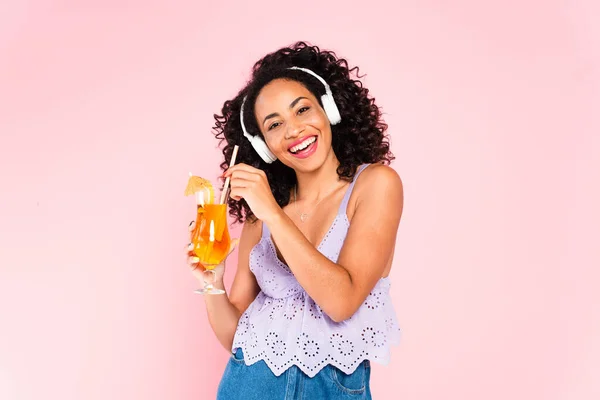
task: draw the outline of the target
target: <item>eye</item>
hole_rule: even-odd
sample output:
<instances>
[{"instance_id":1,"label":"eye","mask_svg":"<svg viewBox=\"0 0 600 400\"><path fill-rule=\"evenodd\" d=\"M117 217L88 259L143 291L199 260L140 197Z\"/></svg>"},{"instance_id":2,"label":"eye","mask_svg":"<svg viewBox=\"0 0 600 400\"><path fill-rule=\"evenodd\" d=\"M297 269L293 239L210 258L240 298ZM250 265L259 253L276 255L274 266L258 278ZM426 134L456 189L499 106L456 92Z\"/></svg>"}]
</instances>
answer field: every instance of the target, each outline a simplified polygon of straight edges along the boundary
<instances>
[{"instance_id":1,"label":"eye","mask_svg":"<svg viewBox=\"0 0 600 400\"><path fill-rule=\"evenodd\" d=\"M306 106L304 106L299 109L297 113L300 114L302 114L310 109L310 107Z\"/></svg>"},{"instance_id":2,"label":"eye","mask_svg":"<svg viewBox=\"0 0 600 400\"><path fill-rule=\"evenodd\" d=\"M269 131L273 129L274 129L280 125L280 123L278 122L276 122L274 123L270 125L269 124L268 131Z\"/></svg>"}]
</instances>

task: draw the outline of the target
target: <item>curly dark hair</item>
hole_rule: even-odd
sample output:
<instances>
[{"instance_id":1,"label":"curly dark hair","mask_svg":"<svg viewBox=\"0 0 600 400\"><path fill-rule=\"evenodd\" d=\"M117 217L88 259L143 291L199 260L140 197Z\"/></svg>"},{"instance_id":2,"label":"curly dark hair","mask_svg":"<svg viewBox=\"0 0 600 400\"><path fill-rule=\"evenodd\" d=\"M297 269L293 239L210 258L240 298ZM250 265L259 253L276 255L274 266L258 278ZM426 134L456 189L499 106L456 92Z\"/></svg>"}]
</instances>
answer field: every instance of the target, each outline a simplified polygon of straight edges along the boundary
<instances>
[{"instance_id":1,"label":"curly dark hair","mask_svg":"<svg viewBox=\"0 0 600 400\"><path fill-rule=\"evenodd\" d=\"M388 165L395 158L390 150L389 141L386 134L387 124L382 121L380 110L360 81L351 77L352 72L358 77L358 67L349 68L346 59L337 58L334 52L322 50L305 42L297 42L291 46L282 48L265 56L254 64L250 81L233 99L225 101L220 115L215 114L214 136L219 139L219 146L226 140L223 150L224 160L221 164L223 172L227 169L232 156L234 145L239 146L236 162L248 164L265 172L273 194L278 204L283 207L289 203L291 190L297 182L295 171L278 160L270 164L263 161L243 135L240 122L240 110L243 97L247 96L244 112L244 123L249 134L263 136L254 117L254 103L261 89L271 81L282 78L296 81L304 85L319 101L326 89L316 78L302 71L287 69L293 66L308 68L323 78L330 86L342 119L341 123L331 126L333 151L340 163L336 171L340 178L351 182L358 166L364 163L380 163ZM239 224L249 218L251 222L257 220L245 200L236 201L228 198L229 214L234 217Z\"/></svg>"}]
</instances>

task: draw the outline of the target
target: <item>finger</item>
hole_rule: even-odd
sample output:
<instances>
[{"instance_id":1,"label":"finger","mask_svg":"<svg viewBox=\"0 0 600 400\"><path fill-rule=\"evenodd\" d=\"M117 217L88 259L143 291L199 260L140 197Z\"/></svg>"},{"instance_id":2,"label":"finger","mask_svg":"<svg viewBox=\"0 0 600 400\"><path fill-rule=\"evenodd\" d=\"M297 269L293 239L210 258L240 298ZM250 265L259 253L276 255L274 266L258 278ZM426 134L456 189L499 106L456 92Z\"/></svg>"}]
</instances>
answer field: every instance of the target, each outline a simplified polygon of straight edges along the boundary
<instances>
[{"instance_id":1,"label":"finger","mask_svg":"<svg viewBox=\"0 0 600 400\"><path fill-rule=\"evenodd\" d=\"M230 187L235 188L244 188L251 187L255 186L256 182L255 181L237 178L230 180Z\"/></svg>"},{"instance_id":2,"label":"finger","mask_svg":"<svg viewBox=\"0 0 600 400\"><path fill-rule=\"evenodd\" d=\"M243 163L239 163L228 169L224 174L225 177L232 174L233 172L240 171L244 171L254 173L260 173L261 170L253 167L249 165Z\"/></svg>"},{"instance_id":3,"label":"finger","mask_svg":"<svg viewBox=\"0 0 600 400\"><path fill-rule=\"evenodd\" d=\"M248 189L245 187L234 187L233 189L232 187L229 196L235 200L238 201L245 197L246 194Z\"/></svg>"},{"instance_id":4,"label":"finger","mask_svg":"<svg viewBox=\"0 0 600 400\"><path fill-rule=\"evenodd\" d=\"M188 229L190 232L193 231L196 225L196 221L191 221L188 226Z\"/></svg>"},{"instance_id":5,"label":"finger","mask_svg":"<svg viewBox=\"0 0 600 400\"><path fill-rule=\"evenodd\" d=\"M228 166L225 172L226 173L232 171L249 167L252 168L248 164L241 162L229 167Z\"/></svg>"},{"instance_id":6,"label":"finger","mask_svg":"<svg viewBox=\"0 0 600 400\"><path fill-rule=\"evenodd\" d=\"M261 175L255 171L238 170L233 172L230 176L231 180L234 180L241 179L255 182L260 180L261 179Z\"/></svg>"},{"instance_id":7,"label":"finger","mask_svg":"<svg viewBox=\"0 0 600 400\"><path fill-rule=\"evenodd\" d=\"M185 246L185 250L189 252L190 252L194 249L194 245L193 243L189 243Z\"/></svg>"},{"instance_id":8,"label":"finger","mask_svg":"<svg viewBox=\"0 0 600 400\"><path fill-rule=\"evenodd\" d=\"M192 271L197 270L197 269L204 270L206 269L204 265L198 261L197 262L193 262L199 259L198 258L193 256L189 259L192 260L188 262L188 264Z\"/></svg>"},{"instance_id":9,"label":"finger","mask_svg":"<svg viewBox=\"0 0 600 400\"><path fill-rule=\"evenodd\" d=\"M187 261L188 265L191 267L195 268L199 263L200 259L196 256L188 256Z\"/></svg>"}]
</instances>

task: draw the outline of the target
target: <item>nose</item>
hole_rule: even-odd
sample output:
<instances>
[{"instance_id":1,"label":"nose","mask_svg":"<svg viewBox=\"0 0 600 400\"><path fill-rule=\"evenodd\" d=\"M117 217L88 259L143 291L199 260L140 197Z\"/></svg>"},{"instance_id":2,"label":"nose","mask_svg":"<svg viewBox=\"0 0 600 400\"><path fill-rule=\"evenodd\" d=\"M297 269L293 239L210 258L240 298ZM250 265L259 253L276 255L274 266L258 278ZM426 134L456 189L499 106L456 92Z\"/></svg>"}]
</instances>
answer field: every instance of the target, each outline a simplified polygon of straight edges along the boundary
<instances>
[{"instance_id":1,"label":"nose","mask_svg":"<svg viewBox=\"0 0 600 400\"><path fill-rule=\"evenodd\" d=\"M296 118L292 118L294 119L289 120L287 126L286 135L286 139L289 139L297 137L304 131L305 127L303 123Z\"/></svg>"}]
</instances>

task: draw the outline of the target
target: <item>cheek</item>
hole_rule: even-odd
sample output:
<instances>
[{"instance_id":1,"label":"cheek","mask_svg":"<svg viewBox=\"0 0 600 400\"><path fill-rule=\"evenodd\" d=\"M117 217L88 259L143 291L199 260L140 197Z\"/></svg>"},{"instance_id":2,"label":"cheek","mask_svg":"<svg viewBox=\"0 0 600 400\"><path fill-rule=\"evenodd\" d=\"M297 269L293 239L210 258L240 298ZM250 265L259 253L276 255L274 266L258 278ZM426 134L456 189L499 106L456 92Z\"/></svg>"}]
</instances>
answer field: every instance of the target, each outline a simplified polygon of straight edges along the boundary
<instances>
[{"instance_id":1,"label":"cheek","mask_svg":"<svg viewBox=\"0 0 600 400\"><path fill-rule=\"evenodd\" d=\"M280 141L277 135L273 134L269 135L265 135L264 138L265 142L267 143L268 147L274 151L278 150L280 146L280 144L279 146Z\"/></svg>"},{"instance_id":2,"label":"cheek","mask_svg":"<svg viewBox=\"0 0 600 400\"><path fill-rule=\"evenodd\" d=\"M329 122L326 116L315 115L307 119L306 123L311 126L320 131L320 133L325 135L330 131L330 127Z\"/></svg>"},{"instance_id":3,"label":"cheek","mask_svg":"<svg viewBox=\"0 0 600 400\"><path fill-rule=\"evenodd\" d=\"M326 130L329 126L329 122L327 116L322 112L318 112L320 113L315 113L311 115L307 122L321 130Z\"/></svg>"}]
</instances>

